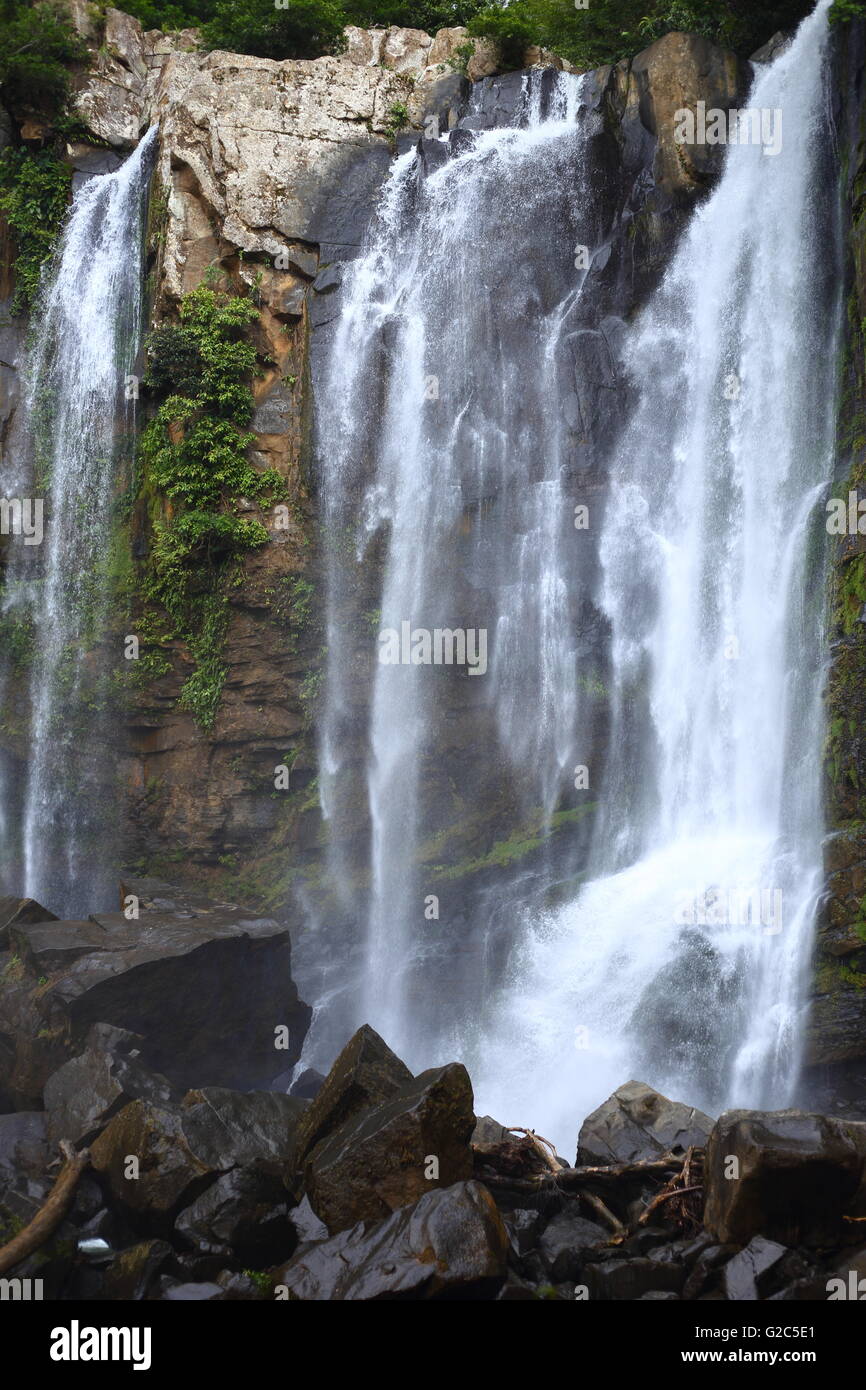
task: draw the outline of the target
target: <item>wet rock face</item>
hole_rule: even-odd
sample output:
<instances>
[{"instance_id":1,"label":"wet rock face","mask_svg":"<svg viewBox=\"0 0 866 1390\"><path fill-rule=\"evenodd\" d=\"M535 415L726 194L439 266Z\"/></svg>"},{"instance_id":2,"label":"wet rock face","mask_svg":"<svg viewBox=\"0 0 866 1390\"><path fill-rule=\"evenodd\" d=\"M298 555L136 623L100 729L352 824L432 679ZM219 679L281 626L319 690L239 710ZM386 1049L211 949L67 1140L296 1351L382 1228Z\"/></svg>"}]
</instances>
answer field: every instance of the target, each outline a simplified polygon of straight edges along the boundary
<instances>
[{"instance_id":1,"label":"wet rock face","mask_svg":"<svg viewBox=\"0 0 866 1390\"><path fill-rule=\"evenodd\" d=\"M303 789L317 771L303 692L319 661L319 640L289 631L273 594L300 576L313 579L315 511L308 437L317 370L340 307L339 287L315 277L357 254L393 154L393 110L407 109L401 149L422 135L451 130L456 138L514 118L524 75L500 72L500 55L478 40L470 64L474 115L467 117L470 82L449 66L468 36L459 26L431 36L415 29L347 30L348 46L340 57L276 62L242 55L196 51L194 34L143 33L135 20L109 9L104 44L92 72L83 76L77 99L79 115L115 152L127 150L154 119L160 121L160 159L155 188L162 216L155 306L157 317L172 313L179 297L199 284L213 261L244 278L262 269L260 347L275 360L255 386L258 455L286 477L296 524L247 561L243 583L232 596L233 616L227 644L228 679L214 732L205 738L175 703L186 672L180 667L143 695L130 722L130 841L154 857L174 849L173 829L182 824L191 870L219 877L221 859L242 855L251 878L270 836L315 868L320 863L322 836L317 805L287 813L271 793L273 766L291 753L294 785ZM597 124L591 152L601 254L596 258L562 367L575 436L574 485L593 503L602 492L601 459L628 402L617 353L624 325L660 276L687 212L716 172L693 150L684 164L673 149L672 114L701 100L726 109L741 97L745 73L733 58L702 40L671 34L630 63L589 75L588 86ZM465 707L449 713L450 758L477 745L478 711ZM500 797L509 812L500 815L489 792L491 844L512 834L514 797ZM585 611L578 620L592 645L605 639L598 615ZM345 832L347 844L364 841L362 804ZM424 160L447 158L439 141L423 140ZM364 707L370 672L359 664L357 704ZM532 51L525 64L563 67L548 54ZM208 792L201 793L202 759L207 762ZM238 272L237 251L251 259Z\"/></svg>"}]
</instances>

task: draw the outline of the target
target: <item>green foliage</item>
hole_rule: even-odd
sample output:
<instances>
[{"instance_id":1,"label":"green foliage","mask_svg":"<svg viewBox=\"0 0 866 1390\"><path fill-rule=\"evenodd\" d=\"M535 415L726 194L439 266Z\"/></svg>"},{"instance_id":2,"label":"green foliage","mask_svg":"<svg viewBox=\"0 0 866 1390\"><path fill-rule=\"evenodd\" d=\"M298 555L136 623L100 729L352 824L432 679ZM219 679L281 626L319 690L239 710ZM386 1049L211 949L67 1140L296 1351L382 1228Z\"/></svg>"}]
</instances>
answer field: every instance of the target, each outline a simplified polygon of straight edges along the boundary
<instances>
[{"instance_id":1,"label":"green foliage","mask_svg":"<svg viewBox=\"0 0 866 1390\"><path fill-rule=\"evenodd\" d=\"M343 0L343 8L347 16L347 22L364 27L379 27L394 25L416 28L432 33L441 28L464 25L484 7L484 0Z\"/></svg>"},{"instance_id":2,"label":"green foliage","mask_svg":"<svg viewBox=\"0 0 866 1390\"><path fill-rule=\"evenodd\" d=\"M348 24L370 27L397 25L424 29L431 33L440 28L463 24L483 7L484 0L289 0L284 8L278 8L273 0L125 0L124 9L140 19L145 28L177 29L194 26L203 28L203 46L273 58L308 58L339 51L343 44L343 28Z\"/></svg>"},{"instance_id":3,"label":"green foliage","mask_svg":"<svg viewBox=\"0 0 866 1390\"><path fill-rule=\"evenodd\" d=\"M30 615L17 612L13 609L5 613L0 612L0 648L9 661L13 673L17 673L26 668L32 661L35 654L35 627Z\"/></svg>"},{"instance_id":4,"label":"green foliage","mask_svg":"<svg viewBox=\"0 0 866 1390\"><path fill-rule=\"evenodd\" d=\"M866 3L862 0L836 0L830 11L830 23L848 23L858 19L866 18Z\"/></svg>"},{"instance_id":5,"label":"green foliage","mask_svg":"<svg viewBox=\"0 0 866 1390\"><path fill-rule=\"evenodd\" d=\"M242 52L273 59L294 58L313 58L322 54L338 52L344 45L343 29L348 20L344 8L333 0L291 0L288 8L277 8L272 0L223 0L217 4L213 18L203 27L202 42L208 48Z\"/></svg>"},{"instance_id":6,"label":"green foliage","mask_svg":"<svg viewBox=\"0 0 866 1390\"><path fill-rule=\"evenodd\" d=\"M179 324L161 326L147 340L149 363L144 385L163 400L143 434L141 448L148 484L172 500L179 510L156 526L149 573L144 586L147 598L165 611L174 633L184 640L196 666L182 689L180 702L206 731L213 727L226 674L223 653L229 618L228 590L242 555L266 543L269 535L261 522L235 513L239 497L269 499L283 490L283 481L275 471L258 472L250 465L246 450L255 437L244 429L254 409L250 381L256 370L256 351L242 334L258 314L252 301L202 285L182 300Z\"/></svg>"},{"instance_id":7,"label":"green foliage","mask_svg":"<svg viewBox=\"0 0 866 1390\"><path fill-rule=\"evenodd\" d=\"M47 149L33 153L21 147L6 149L0 156L0 208L5 214L15 239L16 253L14 268L16 284L13 312L24 312L33 304L39 285L42 265L51 255L67 210L71 176L70 170Z\"/></svg>"},{"instance_id":8,"label":"green foliage","mask_svg":"<svg viewBox=\"0 0 866 1390\"><path fill-rule=\"evenodd\" d=\"M19 0L3 0L0 4L0 93L5 104L16 111L29 108L50 117L59 111L65 102L69 86L68 65L87 59L87 47L73 30L62 5L45 0L35 5L25 5Z\"/></svg>"},{"instance_id":9,"label":"green foliage","mask_svg":"<svg viewBox=\"0 0 866 1390\"><path fill-rule=\"evenodd\" d=\"M511 0L507 5L496 0L468 22L472 34L495 38L503 44L507 60L518 63L523 50L529 43L540 44L586 69L632 55L667 32L679 29L699 34L727 45L746 57L778 30L794 27L813 7L812 0L785 0L756 10L750 0L647 0L591 0L587 9L576 9L572 0Z\"/></svg>"},{"instance_id":10,"label":"green foliage","mask_svg":"<svg viewBox=\"0 0 866 1390\"><path fill-rule=\"evenodd\" d=\"M406 104L402 102L395 102L389 107L386 124L386 134L393 139L401 129L405 128L409 122L409 113Z\"/></svg>"},{"instance_id":11,"label":"green foliage","mask_svg":"<svg viewBox=\"0 0 866 1390\"><path fill-rule=\"evenodd\" d=\"M174 0L123 0L122 10L140 20L144 29L158 29L169 32L191 27L198 27L204 22L212 17L216 8L216 0Z\"/></svg>"},{"instance_id":12,"label":"green foliage","mask_svg":"<svg viewBox=\"0 0 866 1390\"><path fill-rule=\"evenodd\" d=\"M144 385L159 395L174 387L143 434L142 451L153 483L172 499L199 510L215 506L224 495L263 498L282 487L280 476L272 472L259 473L250 466L246 452L255 437L241 428L250 421L254 401L248 380L256 371L256 348L241 336L244 328L257 318L257 310L248 298L230 296L202 285L183 299L179 325L162 325L148 340L149 365Z\"/></svg>"}]
</instances>

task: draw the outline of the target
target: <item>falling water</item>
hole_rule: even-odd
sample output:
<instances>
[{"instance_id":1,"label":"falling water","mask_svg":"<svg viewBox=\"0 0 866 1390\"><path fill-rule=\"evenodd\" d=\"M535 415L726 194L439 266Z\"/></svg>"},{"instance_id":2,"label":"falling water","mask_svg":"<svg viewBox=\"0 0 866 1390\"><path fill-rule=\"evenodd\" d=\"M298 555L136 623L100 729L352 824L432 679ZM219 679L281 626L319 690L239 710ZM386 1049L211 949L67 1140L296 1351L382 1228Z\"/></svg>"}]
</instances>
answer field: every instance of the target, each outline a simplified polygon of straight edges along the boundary
<instances>
[{"instance_id":1,"label":"falling water","mask_svg":"<svg viewBox=\"0 0 866 1390\"><path fill-rule=\"evenodd\" d=\"M34 658L30 683L28 758L20 824L20 847L9 855L22 866L20 890L69 917L112 904L117 890L110 842L118 820L113 787L116 754L106 724L110 692L104 643L120 538L115 510L123 461L129 457L135 393L133 373L140 340L144 220L151 159L156 137L155 127L117 172L89 180L77 193L55 262L35 312L36 329L27 369L27 408L34 445L37 495L45 498L46 531L37 566L13 563L7 589L13 603L32 622Z\"/></svg>"},{"instance_id":2,"label":"falling water","mask_svg":"<svg viewBox=\"0 0 866 1390\"><path fill-rule=\"evenodd\" d=\"M377 633L464 629L478 669L465 668L458 686L488 763L503 766L511 799L549 819L575 757L580 636L575 614L574 530L563 485L567 423L555 397L557 354L586 277L575 256L575 243L592 243L593 208L584 186L582 80L570 75L527 73L515 128L456 132L418 155L413 149L396 160L364 255L351 267L323 388L317 447L323 464L330 586L328 697L322 735L322 791L324 811L338 830L345 805L362 795L371 821L371 883L360 888L335 849L331 868L345 905L361 902L367 930L364 993L357 1017L373 1022L403 1054L423 1065L425 1046L407 977L424 952L422 885L416 855L421 840L448 830L447 796L435 805L437 747L453 689L431 665L386 665L377 660ZM381 588L370 593L360 661L351 645L360 603L352 603L364 556L381 561ZM357 674L364 661L375 668L368 726L358 733ZM472 779L478 749L467 749L460 773ZM570 282L563 299L560 267L570 267ZM478 646L486 642L487 671Z\"/></svg>"},{"instance_id":3,"label":"falling water","mask_svg":"<svg viewBox=\"0 0 866 1390\"><path fill-rule=\"evenodd\" d=\"M788 50L756 80L749 107L783 112L783 146L775 157L750 144L732 145L716 192L694 216L662 285L629 338L626 366L641 396L611 469L611 487L601 544L602 603L612 625L613 732L591 884L560 914L532 925L477 1073L481 1105L507 1119L516 1113L571 1149L579 1119L631 1075L710 1110L728 1104L785 1106L796 1086L812 925L821 882L820 761L822 734L824 500L832 473L838 307L832 140L824 83L829 0L823 0Z\"/></svg>"}]
</instances>

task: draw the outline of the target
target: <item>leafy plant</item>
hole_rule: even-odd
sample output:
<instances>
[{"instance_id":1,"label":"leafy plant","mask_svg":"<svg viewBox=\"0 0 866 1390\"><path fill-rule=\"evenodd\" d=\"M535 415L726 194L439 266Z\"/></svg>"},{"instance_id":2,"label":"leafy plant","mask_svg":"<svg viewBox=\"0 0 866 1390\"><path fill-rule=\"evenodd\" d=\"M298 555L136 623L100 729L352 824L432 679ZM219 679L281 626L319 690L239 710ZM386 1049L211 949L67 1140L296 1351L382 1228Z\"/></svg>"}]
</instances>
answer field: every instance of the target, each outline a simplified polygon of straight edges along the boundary
<instances>
[{"instance_id":1,"label":"leafy plant","mask_svg":"<svg viewBox=\"0 0 866 1390\"><path fill-rule=\"evenodd\" d=\"M0 208L5 214L17 244L14 266L16 286L12 312L21 313L31 307L38 291L42 266L51 255L67 212L71 175L69 168L47 150L32 152L20 147L6 149L0 156Z\"/></svg>"},{"instance_id":2,"label":"leafy plant","mask_svg":"<svg viewBox=\"0 0 866 1390\"><path fill-rule=\"evenodd\" d=\"M386 124L386 132L391 139L410 122L408 108L404 102L395 102L389 107Z\"/></svg>"},{"instance_id":3,"label":"leafy plant","mask_svg":"<svg viewBox=\"0 0 866 1390\"><path fill-rule=\"evenodd\" d=\"M866 18L866 3L862 0L836 0L830 11L829 19L831 23L847 23L859 19Z\"/></svg>"}]
</instances>

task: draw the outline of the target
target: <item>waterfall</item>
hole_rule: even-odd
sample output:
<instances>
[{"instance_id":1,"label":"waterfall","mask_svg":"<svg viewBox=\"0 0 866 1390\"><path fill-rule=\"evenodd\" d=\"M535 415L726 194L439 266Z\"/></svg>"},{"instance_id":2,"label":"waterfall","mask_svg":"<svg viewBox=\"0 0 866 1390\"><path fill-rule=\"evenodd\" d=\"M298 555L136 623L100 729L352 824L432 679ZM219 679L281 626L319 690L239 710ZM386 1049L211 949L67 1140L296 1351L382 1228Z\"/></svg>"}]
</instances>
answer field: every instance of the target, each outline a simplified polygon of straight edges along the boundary
<instances>
[{"instance_id":1,"label":"waterfall","mask_svg":"<svg viewBox=\"0 0 866 1390\"><path fill-rule=\"evenodd\" d=\"M426 889L418 864L419 846L447 834L451 809L439 748L456 702L478 731L477 745L464 753L462 775L482 788L497 776L502 802L518 802L548 824L579 750L577 669L581 642L576 612L574 527L562 467L569 426L556 398L557 355L587 274L574 247L594 242L595 213L584 178L585 118L582 79L564 73L526 73L513 126L483 131L477 101L461 129L396 159L363 255L347 271L343 306L321 382L317 442L322 471L329 588L327 698L321 738L321 795L332 833L331 875L343 909L359 911L366 934L357 1021L371 1021L407 1059L426 1065L413 973L424 975ZM369 882L352 870L339 846L339 831L360 801L370 821ZM382 661L387 635L421 634L409 663ZM358 709L358 670L373 668L370 710ZM451 667L436 664L436 631L455 643ZM372 588L361 562L382 577ZM568 267L566 294L562 293L561 266Z\"/></svg>"},{"instance_id":2,"label":"waterfall","mask_svg":"<svg viewBox=\"0 0 866 1390\"><path fill-rule=\"evenodd\" d=\"M144 253L144 217L156 131L154 127L117 172L89 180L78 192L34 315L34 330L26 372L26 406L34 454L36 495L45 499L45 537L35 562L22 551L9 567L5 601L32 625L34 655L30 674L28 754L20 815L4 866L17 865L22 878L12 886L69 918L114 905L117 893L114 836L118 827L117 750L111 735L111 670L118 670L123 651L105 649L117 568L122 568L124 539L118 511L118 494L131 480L132 433L136 395L134 369L140 344Z\"/></svg>"},{"instance_id":3,"label":"waterfall","mask_svg":"<svg viewBox=\"0 0 866 1390\"><path fill-rule=\"evenodd\" d=\"M663 282L629 337L626 366L640 396L615 458L601 544L602 602L612 628L613 731L591 881L568 908L528 925L525 948L497 1012L499 1025L484 1042L479 1104L506 1119L516 1113L571 1149L580 1118L632 1075L710 1111L729 1105L786 1106L796 1088L814 913L822 885L820 767L823 730L825 501L833 470L839 260L833 189L833 138L824 86L829 2L822 0L787 51L757 77L748 105L783 113L783 144L777 156L745 143L730 146L720 185L692 219Z\"/></svg>"},{"instance_id":4,"label":"waterfall","mask_svg":"<svg viewBox=\"0 0 866 1390\"><path fill-rule=\"evenodd\" d=\"M814 914L822 886L820 764L823 733L825 502L833 467L840 262L834 142L825 85L829 0L822 0L784 53L756 75L748 107L782 119L780 150L732 141L715 191L694 211L663 279L624 338L629 417L609 449L607 495L590 566L575 551L573 512L580 495L571 400L561 361L578 330L598 323L598 298L581 318L588 270L610 236L592 186L590 78L524 74L523 105L512 127L484 130L479 92L461 130L396 159L362 256L349 268L316 394L328 571L327 700L321 731L321 797L330 832L334 910L362 920L361 988L339 1016L372 1023L415 1067L461 1055L472 1070L478 1110L536 1127L570 1152L581 1117L632 1075L710 1111L732 1104L790 1104L797 1085ZM608 622L606 757L589 770L599 801L584 878L565 906L545 909L506 866L490 895L517 924L515 945L497 980L457 925L425 922L429 864L447 856L456 780L490 819L505 800L543 830L574 800L570 779L593 745L584 691L597 681L587 623ZM434 629L484 629L489 640L487 674L438 671L429 638ZM356 846L362 806L370 819L367 863ZM451 730L460 719L470 734L455 756ZM326 970L320 1015L336 1011Z\"/></svg>"}]
</instances>

